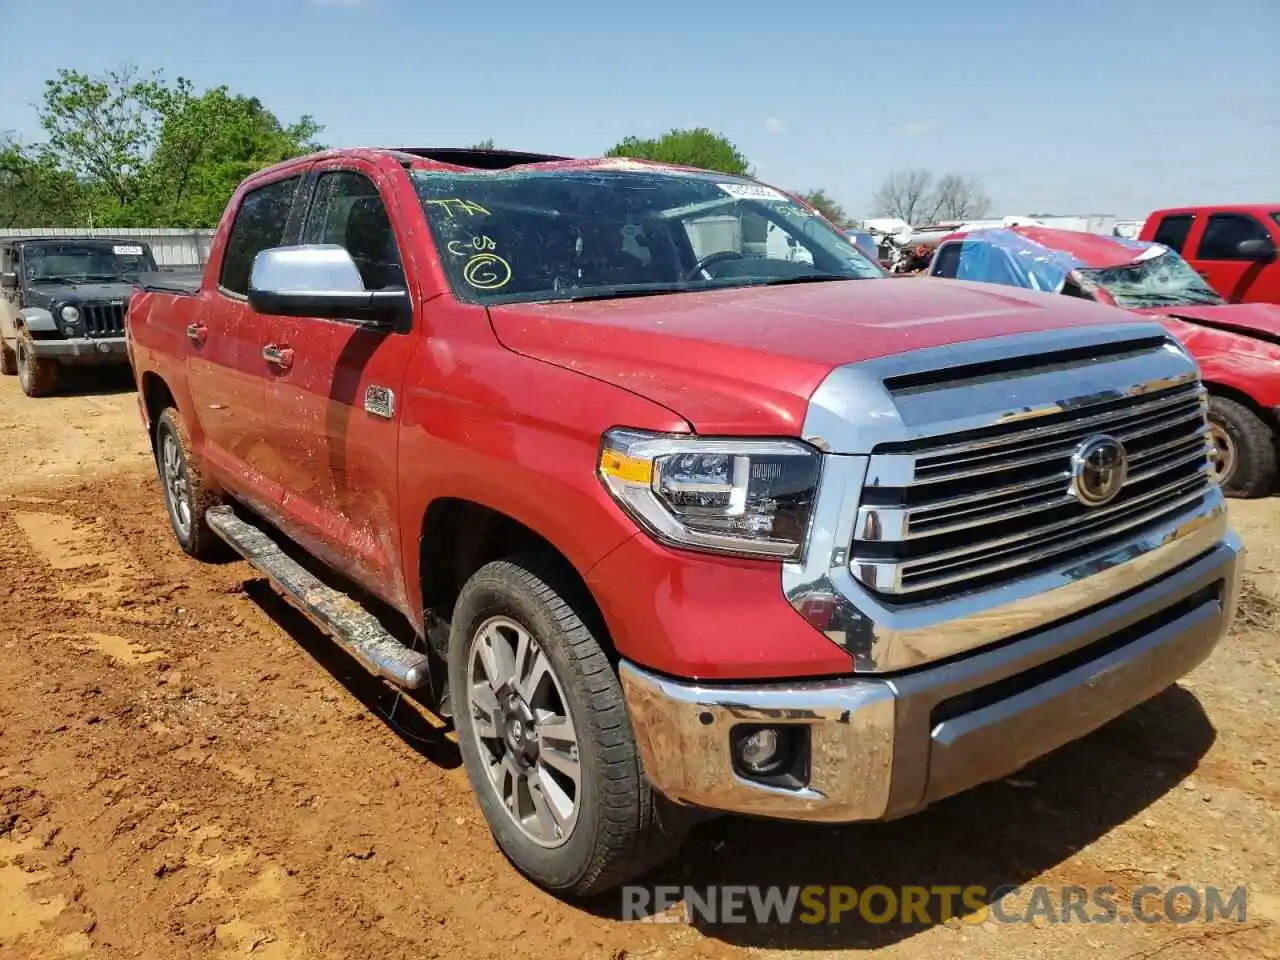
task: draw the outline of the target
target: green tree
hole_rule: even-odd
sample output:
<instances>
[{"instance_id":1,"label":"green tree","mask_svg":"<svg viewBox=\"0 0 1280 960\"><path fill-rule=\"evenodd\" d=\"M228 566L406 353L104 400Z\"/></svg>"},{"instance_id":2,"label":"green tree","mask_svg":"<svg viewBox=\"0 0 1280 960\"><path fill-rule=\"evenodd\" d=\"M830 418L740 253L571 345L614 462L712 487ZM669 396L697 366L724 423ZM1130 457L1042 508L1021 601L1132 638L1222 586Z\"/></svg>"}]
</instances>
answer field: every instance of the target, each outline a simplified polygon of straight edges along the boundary
<instances>
[{"instance_id":1,"label":"green tree","mask_svg":"<svg viewBox=\"0 0 1280 960\"><path fill-rule=\"evenodd\" d=\"M801 195L805 201L815 208L834 224L841 227L845 226L848 222L849 218L843 207L833 199L822 189L816 189Z\"/></svg>"},{"instance_id":2,"label":"green tree","mask_svg":"<svg viewBox=\"0 0 1280 960\"><path fill-rule=\"evenodd\" d=\"M472 149L479 150L495 150L495 142L493 138L487 138L477 143L472 146Z\"/></svg>"},{"instance_id":3,"label":"green tree","mask_svg":"<svg viewBox=\"0 0 1280 960\"><path fill-rule=\"evenodd\" d=\"M11 140L0 143L0 216L22 224L207 227L215 224L232 192L244 177L266 166L320 148L314 139L321 129L309 115L285 126L255 98L232 94L224 85L200 93L183 77L170 85L157 73L143 79L131 67L95 78L74 70L61 70L46 85L38 116L47 141L30 147Z\"/></svg>"},{"instance_id":4,"label":"green tree","mask_svg":"<svg viewBox=\"0 0 1280 960\"><path fill-rule=\"evenodd\" d=\"M93 202L89 190L70 172L59 168L49 150L26 149L11 137L0 138L0 227L40 227L79 222L90 216Z\"/></svg>"},{"instance_id":5,"label":"green tree","mask_svg":"<svg viewBox=\"0 0 1280 960\"><path fill-rule=\"evenodd\" d=\"M174 87L159 87L153 94L154 107L161 119L159 139L148 165L140 209L150 220L184 226L212 226L217 222L230 195L242 179L260 169L320 147L313 139L321 129L309 115L286 127L255 98L232 95L224 85L197 95L189 81L180 78Z\"/></svg>"},{"instance_id":6,"label":"green tree","mask_svg":"<svg viewBox=\"0 0 1280 960\"><path fill-rule=\"evenodd\" d=\"M751 175L752 171L746 158L730 140L703 127L688 129L673 129L660 137L649 139L634 137L626 137L605 154L611 157L628 157L694 167L735 175Z\"/></svg>"},{"instance_id":7,"label":"green tree","mask_svg":"<svg viewBox=\"0 0 1280 960\"><path fill-rule=\"evenodd\" d=\"M155 81L140 80L135 69L127 68L94 78L75 70L60 70L56 78L46 81L39 121L47 137L46 148L62 159L62 165L79 178L98 182L123 208L136 198L140 180L158 133L158 119L150 104Z\"/></svg>"}]
</instances>

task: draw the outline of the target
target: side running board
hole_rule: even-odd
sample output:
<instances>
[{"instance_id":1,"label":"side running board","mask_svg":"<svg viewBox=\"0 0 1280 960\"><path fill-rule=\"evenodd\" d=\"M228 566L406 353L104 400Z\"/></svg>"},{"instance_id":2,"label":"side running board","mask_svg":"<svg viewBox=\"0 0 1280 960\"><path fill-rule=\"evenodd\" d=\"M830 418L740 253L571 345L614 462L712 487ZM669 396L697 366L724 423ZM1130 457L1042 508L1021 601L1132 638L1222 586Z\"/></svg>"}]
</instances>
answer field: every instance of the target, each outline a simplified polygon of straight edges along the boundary
<instances>
[{"instance_id":1,"label":"side running board","mask_svg":"<svg viewBox=\"0 0 1280 960\"><path fill-rule=\"evenodd\" d=\"M348 595L326 585L289 556L261 530L237 517L229 506L217 506L208 510L205 516L209 527L252 565L264 574L340 646L372 673L404 688L414 690L427 686L429 679L429 661L425 654L409 648L389 634L377 619Z\"/></svg>"}]
</instances>

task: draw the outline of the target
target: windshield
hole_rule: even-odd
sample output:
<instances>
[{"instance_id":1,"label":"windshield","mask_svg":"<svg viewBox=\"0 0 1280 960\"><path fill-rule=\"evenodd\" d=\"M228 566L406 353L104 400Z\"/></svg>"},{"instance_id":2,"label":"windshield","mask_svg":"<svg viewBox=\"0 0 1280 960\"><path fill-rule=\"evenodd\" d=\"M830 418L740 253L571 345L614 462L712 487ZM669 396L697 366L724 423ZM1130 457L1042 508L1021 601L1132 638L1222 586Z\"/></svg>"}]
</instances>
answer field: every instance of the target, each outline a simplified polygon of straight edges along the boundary
<instances>
[{"instance_id":1,"label":"windshield","mask_svg":"<svg viewBox=\"0 0 1280 960\"><path fill-rule=\"evenodd\" d=\"M1077 271L1082 278L1102 288L1115 300L1117 305L1125 308L1207 304L1221 304L1225 302L1180 255L1170 249L1156 255L1122 266L1093 269L1082 268Z\"/></svg>"},{"instance_id":2,"label":"windshield","mask_svg":"<svg viewBox=\"0 0 1280 960\"><path fill-rule=\"evenodd\" d=\"M152 272L157 269L149 248L144 244L122 243L76 243L42 243L25 245L23 253L23 261L26 278L31 283L130 280L142 272Z\"/></svg>"},{"instance_id":3,"label":"windshield","mask_svg":"<svg viewBox=\"0 0 1280 960\"><path fill-rule=\"evenodd\" d=\"M454 294L462 301L488 303L606 298L768 284L884 277L883 270L813 211L758 183L713 175L636 171L558 171L467 174L411 171Z\"/></svg>"}]
</instances>

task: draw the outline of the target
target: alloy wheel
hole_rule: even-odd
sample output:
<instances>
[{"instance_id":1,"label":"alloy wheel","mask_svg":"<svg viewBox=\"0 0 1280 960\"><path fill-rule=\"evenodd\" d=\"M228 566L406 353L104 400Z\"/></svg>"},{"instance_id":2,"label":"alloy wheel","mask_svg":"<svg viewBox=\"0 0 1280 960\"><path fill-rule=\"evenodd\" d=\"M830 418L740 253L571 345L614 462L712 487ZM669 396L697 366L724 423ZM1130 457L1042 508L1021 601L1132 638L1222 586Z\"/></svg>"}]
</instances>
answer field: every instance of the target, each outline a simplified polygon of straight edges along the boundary
<instances>
[{"instance_id":1,"label":"alloy wheel","mask_svg":"<svg viewBox=\"0 0 1280 960\"><path fill-rule=\"evenodd\" d=\"M468 660L467 693L472 729L488 778L508 816L529 839L546 848L559 847L569 839L579 816L582 794L578 736L563 688L545 651L527 629L508 617L498 615L483 622L472 637Z\"/></svg>"},{"instance_id":2,"label":"alloy wheel","mask_svg":"<svg viewBox=\"0 0 1280 960\"><path fill-rule=\"evenodd\" d=\"M161 444L161 473L171 518L181 538L190 536L193 512L190 494L190 483L185 462L176 439L171 432L165 431Z\"/></svg>"}]
</instances>

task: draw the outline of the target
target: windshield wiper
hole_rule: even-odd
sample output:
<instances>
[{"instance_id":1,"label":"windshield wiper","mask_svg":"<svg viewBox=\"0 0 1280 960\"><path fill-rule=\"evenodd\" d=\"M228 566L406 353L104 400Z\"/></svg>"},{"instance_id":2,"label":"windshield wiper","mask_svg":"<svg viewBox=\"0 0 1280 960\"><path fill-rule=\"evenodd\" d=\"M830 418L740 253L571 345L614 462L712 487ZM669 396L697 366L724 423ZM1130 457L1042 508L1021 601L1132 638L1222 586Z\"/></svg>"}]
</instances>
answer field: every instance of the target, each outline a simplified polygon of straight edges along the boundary
<instances>
[{"instance_id":1,"label":"windshield wiper","mask_svg":"<svg viewBox=\"0 0 1280 960\"><path fill-rule=\"evenodd\" d=\"M82 282L77 278L62 276L40 276L36 277L32 277L30 283L71 283L73 284Z\"/></svg>"},{"instance_id":2,"label":"windshield wiper","mask_svg":"<svg viewBox=\"0 0 1280 960\"><path fill-rule=\"evenodd\" d=\"M127 282L127 278L121 274L101 274L99 275L87 275L81 279L87 282L92 281L100 282L111 281L118 281Z\"/></svg>"},{"instance_id":3,"label":"windshield wiper","mask_svg":"<svg viewBox=\"0 0 1280 960\"><path fill-rule=\"evenodd\" d=\"M701 288L695 288L684 285L673 285L660 287L649 287L633 289L612 290L574 295L547 298L544 302L584 302L602 300L664 295L683 292Z\"/></svg>"},{"instance_id":4,"label":"windshield wiper","mask_svg":"<svg viewBox=\"0 0 1280 960\"><path fill-rule=\"evenodd\" d=\"M792 277L780 278L774 278L753 282L752 285L762 285L767 286L796 284L814 282L822 282L852 280L858 279L847 275L833 274L811 274Z\"/></svg>"}]
</instances>

